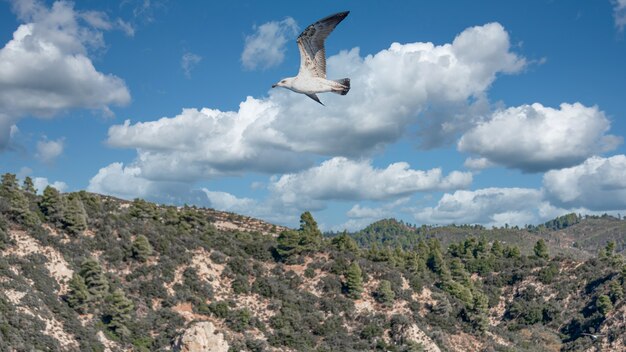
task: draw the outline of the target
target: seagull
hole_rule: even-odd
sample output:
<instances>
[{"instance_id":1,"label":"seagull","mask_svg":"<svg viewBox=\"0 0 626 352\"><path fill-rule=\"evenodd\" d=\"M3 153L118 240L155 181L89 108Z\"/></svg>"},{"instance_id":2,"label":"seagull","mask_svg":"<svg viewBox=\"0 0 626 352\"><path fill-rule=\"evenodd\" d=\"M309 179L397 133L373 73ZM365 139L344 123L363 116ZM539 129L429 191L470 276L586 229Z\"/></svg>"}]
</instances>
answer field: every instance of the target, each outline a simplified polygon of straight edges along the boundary
<instances>
[{"instance_id":1,"label":"seagull","mask_svg":"<svg viewBox=\"0 0 626 352\"><path fill-rule=\"evenodd\" d=\"M324 18L308 26L297 38L297 42L301 58L300 68L297 76L285 78L272 86L272 88L279 87L283 87L298 93L304 94L324 106L315 93L330 92L342 95L346 95L350 89L350 79L346 78L335 80L330 80L326 79L326 63L324 41L328 36L341 21L347 17L350 11L345 11Z\"/></svg>"}]
</instances>

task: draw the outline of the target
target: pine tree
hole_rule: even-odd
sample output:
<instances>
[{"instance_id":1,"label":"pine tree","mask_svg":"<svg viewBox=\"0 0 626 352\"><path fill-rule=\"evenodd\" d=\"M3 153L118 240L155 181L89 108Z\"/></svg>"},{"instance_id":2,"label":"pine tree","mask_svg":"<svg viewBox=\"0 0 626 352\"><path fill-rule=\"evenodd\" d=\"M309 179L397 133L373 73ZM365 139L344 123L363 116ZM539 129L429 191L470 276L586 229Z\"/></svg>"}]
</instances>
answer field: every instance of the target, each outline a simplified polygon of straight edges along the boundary
<instances>
[{"instance_id":1,"label":"pine tree","mask_svg":"<svg viewBox=\"0 0 626 352\"><path fill-rule=\"evenodd\" d=\"M472 310L471 308L471 318L473 325L478 331L483 332L487 330L489 326L488 309L488 299L486 295L480 292L476 291L472 294L474 299Z\"/></svg>"},{"instance_id":2,"label":"pine tree","mask_svg":"<svg viewBox=\"0 0 626 352\"><path fill-rule=\"evenodd\" d=\"M547 259L549 258L549 254L547 245L543 239L539 239L536 243L533 250L535 254L538 258Z\"/></svg>"},{"instance_id":3,"label":"pine tree","mask_svg":"<svg viewBox=\"0 0 626 352\"><path fill-rule=\"evenodd\" d=\"M81 264L79 274L82 276L90 294L94 296L99 298L104 297L107 292L109 287L108 282L105 276L99 263L93 258L85 259Z\"/></svg>"},{"instance_id":4,"label":"pine tree","mask_svg":"<svg viewBox=\"0 0 626 352\"><path fill-rule=\"evenodd\" d=\"M349 298L355 299L359 299L363 290L362 276L362 272L360 267L357 262L353 262L349 267L346 276L347 284L346 282L347 290L347 294Z\"/></svg>"},{"instance_id":5,"label":"pine tree","mask_svg":"<svg viewBox=\"0 0 626 352\"><path fill-rule=\"evenodd\" d=\"M317 251L321 244L323 237L322 233L318 228L317 224L310 212L307 211L301 214L300 223L300 227L299 231L301 236L300 245L303 251Z\"/></svg>"},{"instance_id":6,"label":"pine tree","mask_svg":"<svg viewBox=\"0 0 626 352\"><path fill-rule=\"evenodd\" d=\"M300 236L299 232L291 230L286 230L281 233L277 239L277 244L276 251L281 258L286 259L300 252L300 245L299 247L300 240Z\"/></svg>"},{"instance_id":7,"label":"pine tree","mask_svg":"<svg viewBox=\"0 0 626 352\"><path fill-rule=\"evenodd\" d=\"M132 301L127 298L121 289L116 289L112 294L108 296L106 300L108 304L106 311L106 317L108 321L107 327L121 337L128 337L131 333L127 326L127 324L131 321L131 317L134 307Z\"/></svg>"},{"instance_id":8,"label":"pine tree","mask_svg":"<svg viewBox=\"0 0 626 352\"><path fill-rule=\"evenodd\" d=\"M430 256L430 249L429 247L424 240L420 239L417 246L417 253L420 258L429 258Z\"/></svg>"},{"instance_id":9,"label":"pine tree","mask_svg":"<svg viewBox=\"0 0 626 352\"><path fill-rule=\"evenodd\" d=\"M351 238L345 230L342 234L334 238L331 243L336 248L341 251L346 251L354 253L358 251L358 246L355 240L352 237Z\"/></svg>"},{"instance_id":10,"label":"pine tree","mask_svg":"<svg viewBox=\"0 0 626 352\"><path fill-rule=\"evenodd\" d=\"M605 252L606 256L610 258L611 257L614 255L616 246L614 241L610 241L606 244L605 248Z\"/></svg>"},{"instance_id":11,"label":"pine tree","mask_svg":"<svg viewBox=\"0 0 626 352\"><path fill-rule=\"evenodd\" d=\"M317 251L322 243L323 236L311 214L307 211L301 215L300 224L300 229L297 231L288 230L281 233L277 240L278 244L276 248L277 252L284 260L296 254L298 254Z\"/></svg>"},{"instance_id":12,"label":"pine tree","mask_svg":"<svg viewBox=\"0 0 626 352\"><path fill-rule=\"evenodd\" d=\"M67 297L67 301L70 307L74 309L80 313L84 313L89 302L90 296L87 286L83 277L78 274L74 274L72 278L69 282L69 291Z\"/></svg>"},{"instance_id":13,"label":"pine tree","mask_svg":"<svg viewBox=\"0 0 626 352\"><path fill-rule=\"evenodd\" d=\"M467 287L460 283L450 279L446 280L444 278L443 283L443 287L444 291L448 293L452 296L457 298L463 302L466 307L472 307L474 298L471 289Z\"/></svg>"},{"instance_id":14,"label":"pine tree","mask_svg":"<svg viewBox=\"0 0 626 352\"><path fill-rule=\"evenodd\" d=\"M609 312L613 310L613 305L610 299L607 295L602 295L598 297L596 302L596 306L598 310L602 315L606 317Z\"/></svg>"},{"instance_id":15,"label":"pine tree","mask_svg":"<svg viewBox=\"0 0 626 352\"><path fill-rule=\"evenodd\" d=\"M406 260L406 268L409 272L413 274L417 274L423 271L425 267L425 264L423 259L419 257L419 255L415 252L408 252Z\"/></svg>"},{"instance_id":16,"label":"pine tree","mask_svg":"<svg viewBox=\"0 0 626 352\"><path fill-rule=\"evenodd\" d=\"M0 186L0 199L4 199L8 204L8 213L10 217L19 222L31 226L39 223L38 218L30 211L27 197L22 192L19 187L16 176L13 174L7 173L2 176Z\"/></svg>"},{"instance_id":17,"label":"pine tree","mask_svg":"<svg viewBox=\"0 0 626 352\"><path fill-rule=\"evenodd\" d=\"M134 258L144 263L152 253L153 249L149 241L146 236L142 235L138 235L134 242L133 240L131 251Z\"/></svg>"},{"instance_id":18,"label":"pine tree","mask_svg":"<svg viewBox=\"0 0 626 352\"><path fill-rule=\"evenodd\" d=\"M428 267L435 273L443 277L448 277L450 274L449 269L448 269L441 252L439 249L435 248L435 249L431 250L429 259L428 260Z\"/></svg>"},{"instance_id":19,"label":"pine tree","mask_svg":"<svg viewBox=\"0 0 626 352\"><path fill-rule=\"evenodd\" d=\"M6 232L6 225L2 217L0 217L0 250L2 250L6 248L8 243L9 243L9 237Z\"/></svg>"},{"instance_id":20,"label":"pine tree","mask_svg":"<svg viewBox=\"0 0 626 352\"><path fill-rule=\"evenodd\" d=\"M391 283L386 280L381 280L378 288L376 294L376 300L386 306L392 306L395 299L395 294L391 287Z\"/></svg>"},{"instance_id":21,"label":"pine tree","mask_svg":"<svg viewBox=\"0 0 626 352\"><path fill-rule=\"evenodd\" d=\"M6 173L1 177L0 192L1 194L8 197L11 194L17 191L19 191L19 187L17 181L16 174Z\"/></svg>"},{"instance_id":22,"label":"pine tree","mask_svg":"<svg viewBox=\"0 0 626 352\"><path fill-rule=\"evenodd\" d=\"M500 241L496 240L495 240L492 245L491 248L491 253L497 258L501 258L503 255L504 250Z\"/></svg>"},{"instance_id":23,"label":"pine tree","mask_svg":"<svg viewBox=\"0 0 626 352\"><path fill-rule=\"evenodd\" d=\"M25 192L33 195L37 193L37 190L35 189L33 181L31 177L27 176L26 176L23 182L23 186L22 187Z\"/></svg>"},{"instance_id":24,"label":"pine tree","mask_svg":"<svg viewBox=\"0 0 626 352\"><path fill-rule=\"evenodd\" d=\"M485 236L481 236L476 248L475 253L477 257L483 254L487 253L488 247L488 242Z\"/></svg>"},{"instance_id":25,"label":"pine tree","mask_svg":"<svg viewBox=\"0 0 626 352\"><path fill-rule=\"evenodd\" d=\"M470 276L464 266L460 259L454 258L450 264L450 271L453 279L459 282L468 288L472 286L471 279L470 281Z\"/></svg>"},{"instance_id":26,"label":"pine tree","mask_svg":"<svg viewBox=\"0 0 626 352\"><path fill-rule=\"evenodd\" d=\"M512 258L516 259L521 257L521 253L519 247L512 245L513 246L508 246L504 252L505 252L505 257L508 258Z\"/></svg>"},{"instance_id":27,"label":"pine tree","mask_svg":"<svg viewBox=\"0 0 626 352\"><path fill-rule=\"evenodd\" d=\"M54 223L57 226L61 226L63 218L64 208L63 200L59 192L54 187L48 186L44 189L42 198L39 204L39 206L47 221Z\"/></svg>"},{"instance_id":28,"label":"pine tree","mask_svg":"<svg viewBox=\"0 0 626 352\"><path fill-rule=\"evenodd\" d=\"M142 199L136 198L131 205L129 211L129 215L137 218L144 219L158 219L158 210L155 204L146 201Z\"/></svg>"},{"instance_id":29,"label":"pine tree","mask_svg":"<svg viewBox=\"0 0 626 352\"><path fill-rule=\"evenodd\" d=\"M619 301L624 297L624 293L622 285L618 280L612 280L609 286L610 290L610 296L612 300L613 303L617 303Z\"/></svg>"},{"instance_id":30,"label":"pine tree","mask_svg":"<svg viewBox=\"0 0 626 352\"><path fill-rule=\"evenodd\" d=\"M385 261L386 259L383 252L379 247L378 243L374 242L370 247L368 251L367 252L367 258L372 261L378 262Z\"/></svg>"},{"instance_id":31,"label":"pine tree","mask_svg":"<svg viewBox=\"0 0 626 352\"><path fill-rule=\"evenodd\" d=\"M67 206L64 215L64 220L65 228L72 234L78 234L87 229L87 215L83 204L78 194L74 193L68 196Z\"/></svg>"}]
</instances>

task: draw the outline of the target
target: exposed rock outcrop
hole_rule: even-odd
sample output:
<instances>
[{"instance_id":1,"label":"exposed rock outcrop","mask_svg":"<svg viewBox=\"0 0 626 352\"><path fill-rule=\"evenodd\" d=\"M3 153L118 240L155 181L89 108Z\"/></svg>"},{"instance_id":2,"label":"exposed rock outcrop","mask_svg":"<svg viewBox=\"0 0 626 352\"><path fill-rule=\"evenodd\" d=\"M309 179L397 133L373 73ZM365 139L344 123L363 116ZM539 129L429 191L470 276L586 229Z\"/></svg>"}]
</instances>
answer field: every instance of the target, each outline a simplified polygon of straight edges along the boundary
<instances>
[{"instance_id":1,"label":"exposed rock outcrop","mask_svg":"<svg viewBox=\"0 0 626 352\"><path fill-rule=\"evenodd\" d=\"M229 346L222 334L217 332L214 326L211 322L199 322L193 324L185 330L181 336L177 340L174 347L174 352L228 352Z\"/></svg>"},{"instance_id":2,"label":"exposed rock outcrop","mask_svg":"<svg viewBox=\"0 0 626 352\"><path fill-rule=\"evenodd\" d=\"M441 352L440 348L435 344L433 340L424 333L416 324L412 324L406 332L404 337L407 339L421 344L424 351L427 352Z\"/></svg>"}]
</instances>

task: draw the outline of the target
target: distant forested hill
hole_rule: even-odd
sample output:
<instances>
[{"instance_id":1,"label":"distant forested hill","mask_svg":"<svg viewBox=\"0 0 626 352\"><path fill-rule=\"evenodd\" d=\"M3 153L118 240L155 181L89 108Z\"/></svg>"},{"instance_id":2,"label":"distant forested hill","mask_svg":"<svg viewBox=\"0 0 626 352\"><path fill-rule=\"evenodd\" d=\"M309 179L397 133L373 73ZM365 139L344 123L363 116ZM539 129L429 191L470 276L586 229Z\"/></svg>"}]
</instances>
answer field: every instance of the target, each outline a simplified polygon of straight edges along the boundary
<instances>
[{"instance_id":1,"label":"distant forested hill","mask_svg":"<svg viewBox=\"0 0 626 352\"><path fill-rule=\"evenodd\" d=\"M386 219L378 221L357 232L348 234L362 247L369 247L374 244L392 247L400 246L405 249L414 248L420 240L436 238L445 246L470 237L483 238L491 242L496 240L518 246L523 253L530 254L536 241L542 239L546 242L553 254L560 254L574 258L583 259L595 256L609 242L616 242L616 252L623 253L626 249L626 221L608 215L600 216L583 216L575 214L567 214L537 226L529 225L521 228L508 226L488 229L479 225L418 226L406 224L394 219ZM341 233L327 233L327 237L334 237Z\"/></svg>"}]
</instances>

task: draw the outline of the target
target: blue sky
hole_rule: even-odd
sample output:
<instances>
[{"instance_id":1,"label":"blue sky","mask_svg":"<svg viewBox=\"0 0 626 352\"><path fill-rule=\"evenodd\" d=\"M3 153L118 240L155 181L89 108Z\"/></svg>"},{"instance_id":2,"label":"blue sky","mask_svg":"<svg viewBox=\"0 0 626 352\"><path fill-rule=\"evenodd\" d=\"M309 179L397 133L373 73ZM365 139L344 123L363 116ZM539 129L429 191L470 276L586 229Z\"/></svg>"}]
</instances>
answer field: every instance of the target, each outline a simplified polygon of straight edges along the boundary
<instances>
[{"instance_id":1,"label":"blue sky","mask_svg":"<svg viewBox=\"0 0 626 352\"><path fill-rule=\"evenodd\" d=\"M165 203L202 205L262 218L277 223L295 226L300 212L310 209L324 230L358 229L379 218L394 217L416 224L476 223L492 225L539 223L566 212L626 214L626 103L626 40L626 1L455 1L385 2L364 1L318 2L313 9L292 1L256 2L183 2L147 0L59 2L24 0L0 2L0 163L2 171L35 178L40 189L50 184L65 191L85 189L129 199L138 197ZM270 85L298 72L299 56L295 41L297 34L315 20L345 9L352 12L327 39L328 78L351 77L353 87L347 96L321 95L324 107L301 95Z\"/></svg>"}]
</instances>

